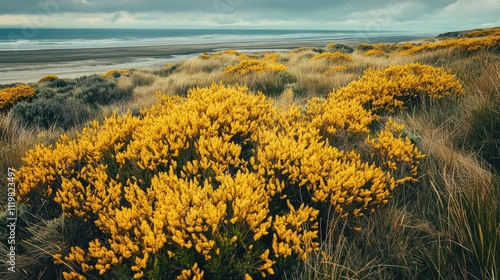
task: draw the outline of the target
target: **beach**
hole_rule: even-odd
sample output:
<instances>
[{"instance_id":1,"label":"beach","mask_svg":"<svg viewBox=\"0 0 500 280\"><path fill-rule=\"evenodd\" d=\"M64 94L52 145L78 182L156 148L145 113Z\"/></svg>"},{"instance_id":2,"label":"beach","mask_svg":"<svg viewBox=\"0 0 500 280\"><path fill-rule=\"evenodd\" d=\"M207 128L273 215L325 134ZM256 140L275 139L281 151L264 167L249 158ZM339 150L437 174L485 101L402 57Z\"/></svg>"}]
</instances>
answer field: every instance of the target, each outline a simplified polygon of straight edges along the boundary
<instances>
[{"instance_id":1,"label":"beach","mask_svg":"<svg viewBox=\"0 0 500 280\"><path fill-rule=\"evenodd\" d=\"M415 36L377 36L362 39L358 38L350 38L303 40L285 40L287 39L268 41L243 41L211 43L176 44L145 46L105 47L58 49L22 50L0 50L0 84L25 83L35 82L40 78L49 74L57 75L62 78L74 78L85 75L105 72L111 69L157 69L168 63L175 63L202 53L230 49L246 52L252 52L286 50L301 47L322 47L334 41L341 43L353 44L362 42L379 43L394 43L417 39Z\"/></svg>"}]
</instances>

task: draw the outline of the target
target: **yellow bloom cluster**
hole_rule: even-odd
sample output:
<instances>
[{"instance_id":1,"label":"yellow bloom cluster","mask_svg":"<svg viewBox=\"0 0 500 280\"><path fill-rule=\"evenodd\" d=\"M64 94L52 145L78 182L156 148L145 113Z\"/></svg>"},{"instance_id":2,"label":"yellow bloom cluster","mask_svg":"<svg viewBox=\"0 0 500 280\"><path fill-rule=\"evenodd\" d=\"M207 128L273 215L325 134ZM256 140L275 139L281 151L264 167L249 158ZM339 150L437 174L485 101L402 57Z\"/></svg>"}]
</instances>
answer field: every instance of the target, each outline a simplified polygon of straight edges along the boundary
<instances>
[{"instance_id":1,"label":"yellow bloom cluster","mask_svg":"<svg viewBox=\"0 0 500 280\"><path fill-rule=\"evenodd\" d=\"M327 50L329 48L333 48L338 44L334 43L330 43L326 45Z\"/></svg>"},{"instance_id":2,"label":"yellow bloom cluster","mask_svg":"<svg viewBox=\"0 0 500 280\"><path fill-rule=\"evenodd\" d=\"M198 264L196 262L191 269L187 269L182 271L182 274L177 277L178 280L199 280L203 279L203 277L204 273L198 268Z\"/></svg>"},{"instance_id":3,"label":"yellow bloom cluster","mask_svg":"<svg viewBox=\"0 0 500 280\"><path fill-rule=\"evenodd\" d=\"M115 75L116 74L127 74L131 73L131 70L129 69L125 69L121 70L117 69L112 69L103 74L100 74L100 76L106 77L110 77Z\"/></svg>"},{"instance_id":4,"label":"yellow bloom cluster","mask_svg":"<svg viewBox=\"0 0 500 280\"><path fill-rule=\"evenodd\" d=\"M500 28L498 27L494 27L496 28L491 28L479 30L473 30L468 32L463 36L466 37L482 37L486 36L499 35L500 33Z\"/></svg>"},{"instance_id":5,"label":"yellow bloom cluster","mask_svg":"<svg viewBox=\"0 0 500 280\"><path fill-rule=\"evenodd\" d=\"M353 59L351 55L346 53L340 52L333 52L335 53L327 52L323 52L321 53L316 55L311 58L313 60L319 60L324 59L330 62L338 63L349 62L353 61Z\"/></svg>"},{"instance_id":6,"label":"yellow bloom cluster","mask_svg":"<svg viewBox=\"0 0 500 280\"><path fill-rule=\"evenodd\" d=\"M381 50L377 49L372 49L363 53L364 56L373 56L384 57L388 56L388 54Z\"/></svg>"},{"instance_id":7,"label":"yellow bloom cluster","mask_svg":"<svg viewBox=\"0 0 500 280\"><path fill-rule=\"evenodd\" d=\"M232 56L236 56L242 59L246 59L250 57L235 50L229 49L219 52L211 53L206 53L206 52L200 55L199 58L206 60L206 59L215 58L219 58L224 55Z\"/></svg>"},{"instance_id":8,"label":"yellow bloom cluster","mask_svg":"<svg viewBox=\"0 0 500 280\"><path fill-rule=\"evenodd\" d=\"M347 72L348 68L347 66L343 65L337 65L329 68L323 73L326 75L330 75L339 73L343 73Z\"/></svg>"},{"instance_id":9,"label":"yellow bloom cluster","mask_svg":"<svg viewBox=\"0 0 500 280\"><path fill-rule=\"evenodd\" d=\"M270 73L275 74L280 72L284 72L288 71L288 67L282 64L273 62L269 62L264 60L250 59L244 59L238 64L233 66L229 66L224 70L224 74L230 76L237 78L243 76L253 73L259 74L264 73Z\"/></svg>"},{"instance_id":10,"label":"yellow bloom cluster","mask_svg":"<svg viewBox=\"0 0 500 280\"><path fill-rule=\"evenodd\" d=\"M205 60L206 59L210 59L211 58L210 54L209 54L205 52L205 53L202 54L198 57Z\"/></svg>"},{"instance_id":11,"label":"yellow bloom cluster","mask_svg":"<svg viewBox=\"0 0 500 280\"><path fill-rule=\"evenodd\" d=\"M36 93L35 89L28 85L19 85L21 86L12 87L1 89L0 90L0 110L8 105L11 105L24 98L27 98L32 96Z\"/></svg>"},{"instance_id":12,"label":"yellow bloom cluster","mask_svg":"<svg viewBox=\"0 0 500 280\"><path fill-rule=\"evenodd\" d=\"M262 59L262 61L270 62L272 63L276 63L278 62L279 54L277 53L269 53L265 55Z\"/></svg>"},{"instance_id":13,"label":"yellow bloom cluster","mask_svg":"<svg viewBox=\"0 0 500 280\"><path fill-rule=\"evenodd\" d=\"M361 78L356 81L352 82L345 87L331 94L341 100L355 99L369 109L376 111L381 111L391 113L396 109L403 108L406 100L422 96L426 96L437 99L450 95L460 95L464 94L463 88L461 84L457 79L455 75L449 73L442 68L438 68L427 65L422 65L418 63L413 64L392 66L383 70L371 69L366 70Z\"/></svg>"},{"instance_id":14,"label":"yellow bloom cluster","mask_svg":"<svg viewBox=\"0 0 500 280\"><path fill-rule=\"evenodd\" d=\"M41 78L38 82L40 82L53 81L58 79L58 76L57 75L49 74L51 75L47 75Z\"/></svg>"},{"instance_id":15,"label":"yellow bloom cluster","mask_svg":"<svg viewBox=\"0 0 500 280\"><path fill-rule=\"evenodd\" d=\"M174 265L163 267L176 279L197 279L213 277L217 264L234 263L233 258L242 258L237 270L240 278L264 277L275 274L277 260L304 259L318 247L318 219L321 214L318 205L331 205L340 216L361 216L388 201L391 191L396 185L415 179L420 152L400 133L401 128L391 120L383 131L372 131L370 127L377 117L355 98L342 99L333 93L328 99L312 99L304 109L292 104L286 108L277 108L262 94L251 93L247 88L214 84L210 87L192 89L186 97L159 96L157 105L141 111L141 118L127 114L109 117L101 124L94 122L71 139L64 134L54 146L38 145L24 156L25 165L19 169L19 200L34 203L42 199L54 202L62 213L68 218L87 223L95 229L95 236L86 237L89 243L74 245L68 254L54 257L56 263L66 262L79 269L64 274L68 280L83 276L100 277L119 265L130 268L130 277L141 278L151 271L163 269L158 260L164 258ZM350 150L348 143L354 142L365 146L369 153L363 154ZM236 269L222 266L223 270Z\"/></svg>"},{"instance_id":16,"label":"yellow bloom cluster","mask_svg":"<svg viewBox=\"0 0 500 280\"><path fill-rule=\"evenodd\" d=\"M385 53L389 53L397 55L414 55L422 52L449 49L459 52L471 53L482 50L498 50L498 46L500 45L500 28L490 28L492 29L477 30L468 32L456 38L443 38L416 44L408 42L403 44L374 44L372 45L363 43L356 45L362 50L369 50L363 54L365 55L375 55Z\"/></svg>"},{"instance_id":17,"label":"yellow bloom cluster","mask_svg":"<svg viewBox=\"0 0 500 280\"><path fill-rule=\"evenodd\" d=\"M382 164L386 166L391 172L396 179L396 184L401 184L410 181L416 181L415 177L418 173L418 166L419 160L425 157L414 145L407 137L403 137L402 132L404 125L396 123L395 121L390 118L388 119L383 130L377 133L375 138L368 138L367 143L375 150L377 155L381 157Z\"/></svg>"}]
</instances>

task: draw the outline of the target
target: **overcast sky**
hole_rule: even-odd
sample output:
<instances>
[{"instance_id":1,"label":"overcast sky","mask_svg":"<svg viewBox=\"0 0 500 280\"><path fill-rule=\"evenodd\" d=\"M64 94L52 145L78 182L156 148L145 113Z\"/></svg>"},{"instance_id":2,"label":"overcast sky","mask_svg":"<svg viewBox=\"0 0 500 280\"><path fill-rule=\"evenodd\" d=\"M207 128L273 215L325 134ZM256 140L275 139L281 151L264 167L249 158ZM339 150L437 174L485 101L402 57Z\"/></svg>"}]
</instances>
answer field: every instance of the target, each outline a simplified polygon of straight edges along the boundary
<instances>
[{"instance_id":1,"label":"overcast sky","mask_svg":"<svg viewBox=\"0 0 500 280\"><path fill-rule=\"evenodd\" d=\"M427 32L439 32L487 27L500 26L500 0L330 0L190 0L179 1L166 0L0 0L0 27L21 27L44 28L65 27L104 28L264 28L287 29L340 29L369 31L390 30L407 30Z\"/></svg>"}]
</instances>

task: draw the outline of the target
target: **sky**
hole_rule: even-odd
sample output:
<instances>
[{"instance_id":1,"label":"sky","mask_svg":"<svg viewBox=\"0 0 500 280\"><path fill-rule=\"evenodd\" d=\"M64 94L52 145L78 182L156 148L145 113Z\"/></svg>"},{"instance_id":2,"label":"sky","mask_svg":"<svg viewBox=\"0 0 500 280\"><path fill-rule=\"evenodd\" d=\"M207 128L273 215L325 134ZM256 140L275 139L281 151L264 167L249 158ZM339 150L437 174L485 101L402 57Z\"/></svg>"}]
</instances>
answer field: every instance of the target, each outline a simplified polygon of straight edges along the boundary
<instances>
[{"instance_id":1,"label":"sky","mask_svg":"<svg viewBox=\"0 0 500 280\"><path fill-rule=\"evenodd\" d=\"M186 0L182 1L164 0L0 0L0 28L216 28L291 29L340 30L379 31L387 30L402 31L441 32L500 26L500 0L325 0Z\"/></svg>"}]
</instances>

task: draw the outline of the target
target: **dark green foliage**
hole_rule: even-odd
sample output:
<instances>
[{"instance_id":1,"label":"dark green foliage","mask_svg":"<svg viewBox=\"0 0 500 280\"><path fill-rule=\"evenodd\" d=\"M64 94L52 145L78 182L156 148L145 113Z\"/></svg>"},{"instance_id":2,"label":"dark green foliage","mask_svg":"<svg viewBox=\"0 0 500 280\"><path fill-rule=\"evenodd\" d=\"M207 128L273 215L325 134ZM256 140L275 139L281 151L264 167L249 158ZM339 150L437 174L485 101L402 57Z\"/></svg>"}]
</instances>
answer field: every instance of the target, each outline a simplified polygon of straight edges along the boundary
<instances>
[{"instance_id":1,"label":"dark green foliage","mask_svg":"<svg viewBox=\"0 0 500 280\"><path fill-rule=\"evenodd\" d=\"M128 88L124 89L117 87L116 83L112 82L115 80L110 80L106 78L96 75L92 75L77 79L75 94L75 97L90 105L108 105L112 103L124 100L132 96L132 88Z\"/></svg>"},{"instance_id":2,"label":"dark green foliage","mask_svg":"<svg viewBox=\"0 0 500 280\"><path fill-rule=\"evenodd\" d=\"M266 95L270 97L275 97L279 95L284 91L287 86L296 82L296 77L288 72L280 72L273 76L264 78L258 79L253 83L248 85L251 90L255 91L259 91Z\"/></svg>"},{"instance_id":3,"label":"dark green foliage","mask_svg":"<svg viewBox=\"0 0 500 280\"><path fill-rule=\"evenodd\" d=\"M158 70L152 71L152 74L162 77L166 77L170 75L174 72L179 68L179 64L175 64L173 65L167 66L163 68Z\"/></svg>"},{"instance_id":4,"label":"dark green foliage","mask_svg":"<svg viewBox=\"0 0 500 280\"><path fill-rule=\"evenodd\" d=\"M94 117L94 112L89 107L73 97L58 96L50 99L41 98L29 103L25 102L18 103L13 109L13 114L17 117L25 122L26 124L46 128L46 129L54 126L66 129L82 124Z\"/></svg>"},{"instance_id":5,"label":"dark green foliage","mask_svg":"<svg viewBox=\"0 0 500 280\"><path fill-rule=\"evenodd\" d=\"M327 51L332 52L339 52L348 53L352 53L354 52L354 48L351 47L351 46L343 44L335 44L335 46L327 48Z\"/></svg>"},{"instance_id":6,"label":"dark green foliage","mask_svg":"<svg viewBox=\"0 0 500 280\"><path fill-rule=\"evenodd\" d=\"M141 86L147 86L151 85L154 81L155 80L154 76L148 75L139 74L135 73L132 77L132 82L134 86L134 87Z\"/></svg>"},{"instance_id":7,"label":"dark green foliage","mask_svg":"<svg viewBox=\"0 0 500 280\"><path fill-rule=\"evenodd\" d=\"M62 79L57 79L55 80L49 81L47 86L51 88L63 88L68 86L72 84Z\"/></svg>"},{"instance_id":8,"label":"dark green foliage","mask_svg":"<svg viewBox=\"0 0 500 280\"><path fill-rule=\"evenodd\" d=\"M82 77L72 80L67 80L57 79L36 85L37 94L30 100L16 104L13 108L13 114L17 117L24 123L31 126L38 126L44 128L54 127L68 129L78 125L84 124L97 116L97 105L106 105L125 100L131 97L133 92L133 87L124 88L118 87L114 78L106 78L96 75Z\"/></svg>"},{"instance_id":9,"label":"dark green foliage","mask_svg":"<svg viewBox=\"0 0 500 280\"><path fill-rule=\"evenodd\" d=\"M499 171L500 171L500 111L495 110L495 108L481 108L472 112L470 127L464 140L465 147L478 152L479 155ZM497 109L500 109L499 105Z\"/></svg>"}]
</instances>

